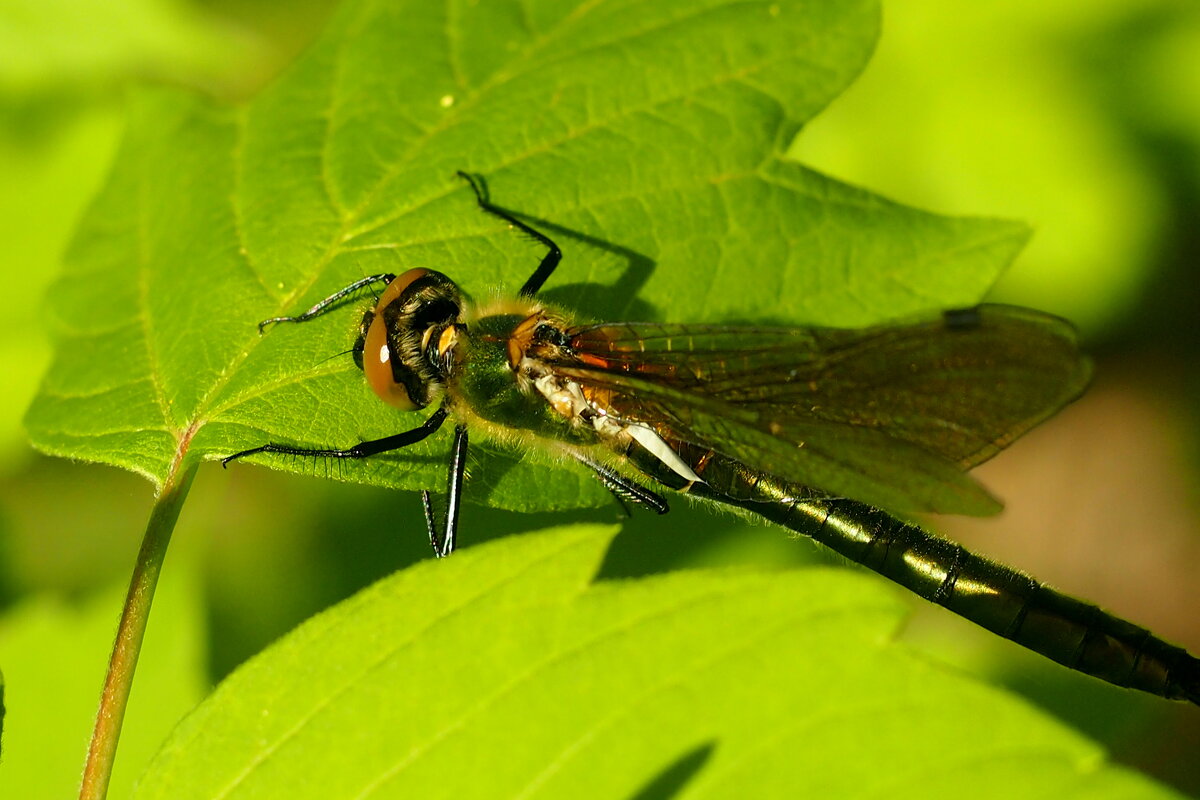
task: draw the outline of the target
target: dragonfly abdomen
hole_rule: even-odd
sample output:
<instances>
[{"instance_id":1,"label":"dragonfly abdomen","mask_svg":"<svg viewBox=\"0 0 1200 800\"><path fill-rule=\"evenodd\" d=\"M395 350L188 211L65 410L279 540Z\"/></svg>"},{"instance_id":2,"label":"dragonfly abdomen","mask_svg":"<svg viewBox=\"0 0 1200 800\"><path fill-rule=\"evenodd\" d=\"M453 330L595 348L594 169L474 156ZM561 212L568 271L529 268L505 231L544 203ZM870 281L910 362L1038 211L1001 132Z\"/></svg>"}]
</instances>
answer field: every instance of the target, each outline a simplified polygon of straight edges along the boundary
<instances>
[{"instance_id":1,"label":"dragonfly abdomen","mask_svg":"<svg viewBox=\"0 0 1200 800\"><path fill-rule=\"evenodd\" d=\"M834 498L802 498L764 504L735 500L737 504L815 540L973 622L1068 667L1123 687L1136 689L1172 699L1184 699L1200 704L1200 661L1182 649L1157 638L1147 630L1059 592L1015 570L996 563L865 504Z\"/></svg>"},{"instance_id":2,"label":"dragonfly abdomen","mask_svg":"<svg viewBox=\"0 0 1200 800\"><path fill-rule=\"evenodd\" d=\"M1066 666L1123 687L1200 704L1200 659L1135 625L1090 604L1071 598L1016 570L1000 565L872 506L851 500L832 497L751 469L729 457L687 443L672 442L703 477L704 483L689 483L634 448L624 455L640 470L669 487L747 510L814 540L984 628Z\"/></svg>"}]
</instances>

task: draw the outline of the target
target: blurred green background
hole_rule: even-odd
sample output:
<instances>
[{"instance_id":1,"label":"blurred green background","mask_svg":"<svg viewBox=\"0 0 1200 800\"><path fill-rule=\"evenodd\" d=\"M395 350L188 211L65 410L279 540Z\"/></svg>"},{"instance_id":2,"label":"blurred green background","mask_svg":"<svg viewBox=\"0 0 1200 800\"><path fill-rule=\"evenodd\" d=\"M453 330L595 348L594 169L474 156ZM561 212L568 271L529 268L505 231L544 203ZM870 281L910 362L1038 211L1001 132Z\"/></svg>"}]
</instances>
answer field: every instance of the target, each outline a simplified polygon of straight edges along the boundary
<instances>
[{"instance_id":1,"label":"blurred green background","mask_svg":"<svg viewBox=\"0 0 1200 800\"><path fill-rule=\"evenodd\" d=\"M1059 312L1079 323L1098 364L1096 386L1084 399L978 472L1009 507L998 520L931 520L937 529L1200 652L1200 399L1200 44L1200 7L1191 0L978 0L952 8L932 0L891 0L877 54L861 80L798 137L791 154L817 169L907 203L943 213L1014 217L1032 223L1037 235L993 297ZM0 797L36 784L52 797L73 793L123 592L151 502L151 486L131 473L37 456L25 442L20 419L49 360L50 346L40 324L46 289L79 216L102 181L122 131L124 91L138 81L177 84L235 101L269 80L318 32L333 3L327 0L281 5L263 0L0 0L0 234L7 243L0 258L0 347L8 378L0 402L0 647L7 707ZM119 797L174 721L229 670L303 619L378 577L428 555L417 497L242 467L204 466L181 517L151 624L111 796ZM929 654L1004 683L1107 745L1116 758L1200 795L1200 715L1197 710L1121 692L1072 675L917 600L906 640ZM698 564L748 563L783 567L828 557L773 530L751 530L730 516L682 506L665 518L634 514L609 555L605 575L633 575ZM613 521L617 508L571 514L518 516L468 504L461 520L465 544L574 519Z\"/></svg>"}]
</instances>

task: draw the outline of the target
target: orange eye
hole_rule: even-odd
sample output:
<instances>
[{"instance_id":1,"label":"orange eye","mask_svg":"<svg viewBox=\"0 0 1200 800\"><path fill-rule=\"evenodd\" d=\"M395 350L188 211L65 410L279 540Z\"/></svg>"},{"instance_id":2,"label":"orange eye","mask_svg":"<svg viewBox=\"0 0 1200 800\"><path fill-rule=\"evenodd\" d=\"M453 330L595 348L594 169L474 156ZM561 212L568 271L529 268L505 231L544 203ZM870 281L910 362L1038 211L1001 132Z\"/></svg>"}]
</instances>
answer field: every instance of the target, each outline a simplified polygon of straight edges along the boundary
<instances>
[{"instance_id":1,"label":"orange eye","mask_svg":"<svg viewBox=\"0 0 1200 800\"><path fill-rule=\"evenodd\" d=\"M393 354L389 345L385 309L399 298L414 281L430 272L425 269L415 268L407 271L389 283L380 297L364 340L362 357L364 373L372 390L386 403L401 410L410 411L423 406L412 399L406 386L396 380L396 372L392 363ZM401 369L408 369L401 364Z\"/></svg>"},{"instance_id":2,"label":"orange eye","mask_svg":"<svg viewBox=\"0 0 1200 800\"><path fill-rule=\"evenodd\" d=\"M398 276L389 283L381 294L375 308L377 320L382 314L383 309L393 302L416 280L430 273L430 270L422 268L412 268Z\"/></svg>"}]
</instances>

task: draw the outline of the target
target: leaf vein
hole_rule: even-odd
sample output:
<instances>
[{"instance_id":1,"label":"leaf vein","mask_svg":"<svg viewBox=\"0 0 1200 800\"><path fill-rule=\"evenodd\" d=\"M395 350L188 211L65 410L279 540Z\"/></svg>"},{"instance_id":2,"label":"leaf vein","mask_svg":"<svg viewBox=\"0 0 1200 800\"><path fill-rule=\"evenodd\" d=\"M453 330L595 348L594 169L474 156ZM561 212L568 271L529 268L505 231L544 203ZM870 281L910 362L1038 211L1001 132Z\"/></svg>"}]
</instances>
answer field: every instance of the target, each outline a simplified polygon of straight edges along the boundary
<instances>
[{"instance_id":1,"label":"leaf vein","mask_svg":"<svg viewBox=\"0 0 1200 800\"><path fill-rule=\"evenodd\" d=\"M368 208L382 188L398 175L406 164L410 163L433 138L450 127L485 96L486 92L495 86L503 84L509 78L501 71L489 78L474 91L466 94L461 103L456 103L452 111L444 116L435 124L425 129L422 134L411 142L402 157L388 167L365 194L362 202L350 212L350 217L357 218ZM555 39L557 31L530 42L509 64L531 59L532 55ZM605 0L589 0L579 5L565 18L557 30L561 31L595 7L602 4Z\"/></svg>"},{"instance_id":2,"label":"leaf vein","mask_svg":"<svg viewBox=\"0 0 1200 800\"><path fill-rule=\"evenodd\" d=\"M165 427L170 427L170 405L164 393L161 383L162 377L158 354L154 343L149 301L150 250L148 223L148 177L144 164L143 169L139 171L137 186L137 241L138 245L137 274L138 306L137 317L141 324L142 337L147 358L148 375L156 402Z\"/></svg>"},{"instance_id":3,"label":"leaf vein","mask_svg":"<svg viewBox=\"0 0 1200 800\"><path fill-rule=\"evenodd\" d=\"M568 131L565 135L547 140L537 147L530 148L507 160L486 169L490 176L522 163L538 155L542 155L590 133L604 129L619 120L638 114L652 112L663 106L676 102L696 92L708 91L773 65L774 61L768 60L719 76L711 82L641 104L624 108L620 112L605 118ZM351 241L390 225L419 209L445 197L457 190L458 186L452 186L437 194L423 199L417 204L382 218L354 231L344 241Z\"/></svg>"},{"instance_id":4,"label":"leaf vein","mask_svg":"<svg viewBox=\"0 0 1200 800\"><path fill-rule=\"evenodd\" d=\"M467 90L468 84L461 63L461 36L455 35L460 21L455 13L455 0L445 0L444 7L444 22L443 26L446 44L447 63L454 84L461 90Z\"/></svg>"},{"instance_id":5,"label":"leaf vein","mask_svg":"<svg viewBox=\"0 0 1200 800\"><path fill-rule=\"evenodd\" d=\"M239 261L245 265L254 279L269 298L276 299L276 295L267 284L263 276L253 263L244 227L244 210L239 199L242 197L245 141L247 122L247 115L244 107L234 116L235 134L231 155L233 166L232 172L233 184L229 200Z\"/></svg>"}]
</instances>

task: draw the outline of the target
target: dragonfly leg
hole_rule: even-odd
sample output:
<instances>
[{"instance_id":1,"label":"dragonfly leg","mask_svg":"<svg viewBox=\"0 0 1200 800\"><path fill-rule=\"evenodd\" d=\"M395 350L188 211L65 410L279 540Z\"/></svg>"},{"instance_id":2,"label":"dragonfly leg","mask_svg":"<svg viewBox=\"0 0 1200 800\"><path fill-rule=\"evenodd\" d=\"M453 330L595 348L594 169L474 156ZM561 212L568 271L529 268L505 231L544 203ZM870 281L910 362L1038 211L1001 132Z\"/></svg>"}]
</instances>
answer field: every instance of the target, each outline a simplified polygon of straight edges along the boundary
<instances>
[{"instance_id":1,"label":"dragonfly leg","mask_svg":"<svg viewBox=\"0 0 1200 800\"><path fill-rule=\"evenodd\" d=\"M299 315L292 317L285 316L272 318L259 322L258 326L260 334L270 325L283 322L305 322L324 313L329 310L341 299L367 286L377 283L389 283L397 277L389 272L365 277L339 290L332 295L322 300L306 311Z\"/></svg>"},{"instance_id":2,"label":"dragonfly leg","mask_svg":"<svg viewBox=\"0 0 1200 800\"><path fill-rule=\"evenodd\" d=\"M573 457L591 470L624 508L627 501L649 508L661 515L669 512L669 506L665 498L632 480L627 478L608 466L592 459L582 453L572 452ZM628 508L625 513L628 517Z\"/></svg>"},{"instance_id":3,"label":"dragonfly leg","mask_svg":"<svg viewBox=\"0 0 1200 800\"><path fill-rule=\"evenodd\" d=\"M272 443L238 452L222 459L222 465L226 467L229 462L259 453L276 453L308 457L346 459L359 459L402 448L423 440L438 430L444 422L448 414L446 407L442 406L416 428L394 435L375 440L364 441L350 448L339 449L302 448Z\"/></svg>"},{"instance_id":4,"label":"dragonfly leg","mask_svg":"<svg viewBox=\"0 0 1200 800\"><path fill-rule=\"evenodd\" d=\"M448 502L442 536L438 532L438 528L432 506L431 496L428 491L422 491L423 508L430 544L436 557L441 558L450 555L455 549L468 442L467 428L462 424L455 427L455 437L448 468Z\"/></svg>"},{"instance_id":5,"label":"dragonfly leg","mask_svg":"<svg viewBox=\"0 0 1200 800\"><path fill-rule=\"evenodd\" d=\"M483 190L476 178L463 171L457 171L458 176L467 181L474 193L479 207L486 212L498 217L547 247L548 251L535 270L519 291L520 297L530 297L536 294L561 261L562 253L557 244L544 234L518 219L509 212L494 205L487 199Z\"/></svg>"}]
</instances>

